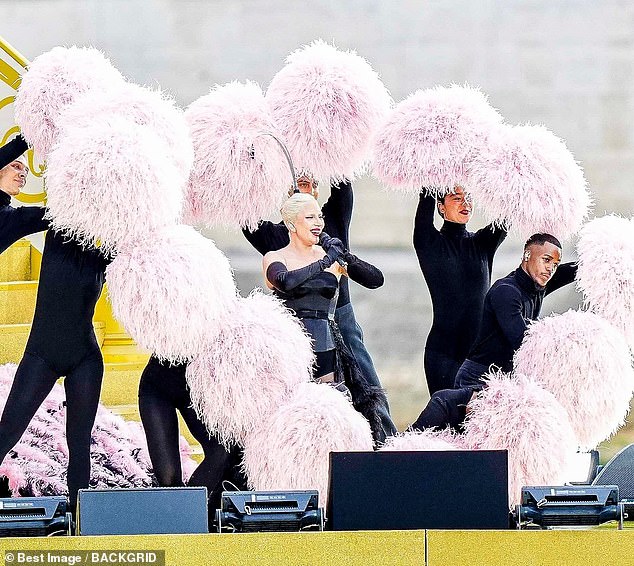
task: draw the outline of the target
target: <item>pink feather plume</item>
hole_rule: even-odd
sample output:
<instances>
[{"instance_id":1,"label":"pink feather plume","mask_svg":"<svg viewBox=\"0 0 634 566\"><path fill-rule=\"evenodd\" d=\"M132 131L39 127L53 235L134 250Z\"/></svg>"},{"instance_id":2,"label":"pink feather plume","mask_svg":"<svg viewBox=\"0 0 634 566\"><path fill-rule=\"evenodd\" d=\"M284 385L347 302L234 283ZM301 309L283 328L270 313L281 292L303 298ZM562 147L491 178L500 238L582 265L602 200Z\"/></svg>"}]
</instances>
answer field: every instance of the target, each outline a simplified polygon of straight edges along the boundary
<instances>
[{"instance_id":1,"label":"pink feather plume","mask_svg":"<svg viewBox=\"0 0 634 566\"><path fill-rule=\"evenodd\" d=\"M237 295L231 268L227 259L214 243L188 226L180 225L155 232L122 248L105 272L113 313L140 346L151 351L160 359L181 362L187 361L200 351L206 337L222 324L224 315L235 303Z\"/></svg>"},{"instance_id":2,"label":"pink feather plume","mask_svg":"<svg viewBox=\"0 0 634 566\"><path fill-rule=\"evenodd\" d=\"M281 133L296 166L309 169L317 178L352 178L365 169L373 136L390 108L392 100L385 86L367 61L352 51L341 51L320 39L292 53L287 57L285 66L275 75L266 92L266 99L270 106L274 120Z\"/></svg>"},{"instance_id":3,"label":"pink feather plume","mask_svg":"<svg viewBox=\"0 0 634 566\"><path fill-rule=\"evenodd\" d=\"M240 83L236 81L221 86L217 85L206 95L193 102L185 112L195 151L195 161L191 172L184 210L184 218L187 223L209 226L222 225L232 227L255 228L260 220L269 216L278 210L292 183L291 173L282 150L276 141L264 132L275 133L275 128L261 89L255 82Z\"/></svg>"},{"instance_id":4,"label":"pink feather plume","mask_svg":"<svg viewBox=\"0 0 634 566\"><path fill-rule=\"evenodd\" d=\"M468 86L451 85L450 87L439 87L417 91L401 102L397 104L377 133L374 143L372 173L390 189L412 195L425 190L433 194L442 194L458 185L464 187L467 177L467 165L474 154L481 150L492 130L499 126L503 118L489 103L486 96L478 89Z\"/></svg>"},{"instance_id":5,"label":"pink feather plume","mask_svg":"<svg viewBox=\"0 0 634 566\"><path fill-rule=\"evenodd\" d=\"M87 92L104 92L124 83L124 78L119 72L101 52L93 48L83 48L74 46L67 48L58 46L34 59L23 76L15 101L15 118L25 138L42 158L46 159L56 139L59 118L75 101Z\"/></svg>"}]
</instances>

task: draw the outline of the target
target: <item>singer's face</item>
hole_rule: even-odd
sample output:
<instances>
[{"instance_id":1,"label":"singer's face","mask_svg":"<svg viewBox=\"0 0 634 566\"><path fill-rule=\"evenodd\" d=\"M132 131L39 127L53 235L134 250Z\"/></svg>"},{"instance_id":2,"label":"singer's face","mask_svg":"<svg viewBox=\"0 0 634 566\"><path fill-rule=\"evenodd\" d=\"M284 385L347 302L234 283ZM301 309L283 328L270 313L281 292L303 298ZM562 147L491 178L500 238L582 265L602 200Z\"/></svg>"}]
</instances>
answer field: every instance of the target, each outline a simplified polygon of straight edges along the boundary
<instances>
[{"instance_id":1,"label":"singer's face","mask_svg":"<svg viewBox=\"0 0 634 566\"><path fill-rule=\"evenodd\" d=\"M298 214L294 223L296 231L295 233L301 241L311 245L317 244L324 225L323 215L319 207L318 203L315 201L304 205Z\"/></svg>"}]
</instances>

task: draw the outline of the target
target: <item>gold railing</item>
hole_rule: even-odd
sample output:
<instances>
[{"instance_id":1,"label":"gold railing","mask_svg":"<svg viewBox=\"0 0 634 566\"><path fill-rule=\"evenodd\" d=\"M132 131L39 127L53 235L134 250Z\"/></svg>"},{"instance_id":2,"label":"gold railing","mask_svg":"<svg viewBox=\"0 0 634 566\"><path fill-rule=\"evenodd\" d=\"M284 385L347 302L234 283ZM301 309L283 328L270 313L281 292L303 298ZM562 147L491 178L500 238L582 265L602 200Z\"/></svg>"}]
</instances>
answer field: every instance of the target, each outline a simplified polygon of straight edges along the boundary
<instances>
[{"instance_id":1,"label":"gold railing","mask_svg":"<svg viewBox=\"0 0 634 566\"><path fill-rule=\"evenodd\" d=\"M27 68L29 61L16 49L3 38L0 35L0 48L4 53L0 53L0 79L13 90L16 92L21 83L22 73ZM35 156L32 149L28 149L26 153L30 171L36 178L42 178L45 171L45 164L41 163L35 163ZM46 202L46 191L38 193L21 193L15 197L19 201L30 204ZM19 127L15 124L5 132L0 141L0 146L5 144L8 139L13 135L19 132ZM8 96L0 100L0 110L14 103L16 96ZM6 54L20 69L17 69L6 61L3 54Z\"/></svg>"}]
</instances>

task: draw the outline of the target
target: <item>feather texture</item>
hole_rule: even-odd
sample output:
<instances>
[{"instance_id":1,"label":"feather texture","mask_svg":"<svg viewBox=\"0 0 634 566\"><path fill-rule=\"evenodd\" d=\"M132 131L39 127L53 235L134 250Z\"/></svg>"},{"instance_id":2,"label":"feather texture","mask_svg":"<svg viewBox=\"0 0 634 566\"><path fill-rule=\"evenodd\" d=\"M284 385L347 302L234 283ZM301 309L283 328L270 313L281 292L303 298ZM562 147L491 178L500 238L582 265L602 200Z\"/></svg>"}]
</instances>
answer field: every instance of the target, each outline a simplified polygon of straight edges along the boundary
<instances>
[{"instance_id":1,"label":"feather texture","mask_svg":"<svg viewBox=\"0 0 634 566\"><path fill-rule=\"evenodd\" d=\"M332 179L351 178L365 169L369 156L370 145L377 128L389 110L392 102L388 91L368 62L353 51L342 51L320 39L292 53L287 57L285 66L275 75L266 92L266 99L270 106L274 120L281 133L296 166L307 168L319 179Z\"/></svg>"},{"instance_id":2,"label":"feather texture","mask_svg":"<svg viewBox=\"0 0 634 566\"><path fill-rule=\"evenodd\" d=\"M204 237L188 226L179 225L155 232L122 248L105 272L109 295L115 316L140 346L153 352L159 359L180 362L188 361L200 351L207 336L222 324L224 316L238 298L229 261L212 241Z\"/></svg>"},{"instance_id":3,"label":"feather texture","mask_svg":"<svg viewBox=\"0 0 634 566\"><path fill-rule=\"evenodd\" d=\"M484 146L491 131L501 123L502 117L488 102L487 97L478 89L467 86L452 85L416 91L397 105L380 128L374 141L372 169L373 175L385 184L389 189L412 195L418 194L423 188L433 194L443 194L457 185L465 187L468 161Z\"/></svg>"},{"instance_id":4,"label":"feather texture","mask_svg":"<svg viewBox=\"0 0 634 566\"><path fill-rule=\"evenodd\" d=\"M259 86L249 81L245 83L234 82L212 88L210 93L193 102L185 112L195 151L195 162L190 176L184 212L184 220L188 223L208 226L223 225L231 227L244 227L255 228L258 222L279 209L292 181L290 170L283 153L276 141L263 132L276 133L270 111Z\"/></svg>"},{"instance_id":5,"label":"feather texture","mask_svg":"<svg viewBox=\"0 0 634 566\"><path fill-rule=\"evenodd\" d=\"M217 332L210 336L203 352L192 360L188 366L186 375L194 407L209 430L215 431L222 442L227 446L233 442L243 444L246 435L259 427L269 412L275 410L297 385L310 380L314 358L310 339L299 320L276 298L256 290L247 299L240 299Z\"/></svg>"}]
</instances>

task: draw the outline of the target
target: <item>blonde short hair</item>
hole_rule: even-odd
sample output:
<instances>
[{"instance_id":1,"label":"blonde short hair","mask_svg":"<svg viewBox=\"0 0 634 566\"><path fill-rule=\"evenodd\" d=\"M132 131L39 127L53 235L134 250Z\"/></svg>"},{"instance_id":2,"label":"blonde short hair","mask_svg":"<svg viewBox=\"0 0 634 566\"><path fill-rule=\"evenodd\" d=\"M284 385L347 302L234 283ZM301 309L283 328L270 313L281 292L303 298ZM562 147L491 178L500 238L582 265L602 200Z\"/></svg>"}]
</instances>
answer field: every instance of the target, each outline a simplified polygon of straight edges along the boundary
<instances>
[{"instance_id":1,"label":"blonde short hair","mask_svg":"<svg viewBox=\"0 0 634 566\"><path fill-rule=\"evenodd\" d=\"M294 223L298 215L304 206L311 203L317 203L316 199L311 195L306 193L295 193L285 201L280 210L283 221L287 228Z\"/></svg>"}]
</instances>

